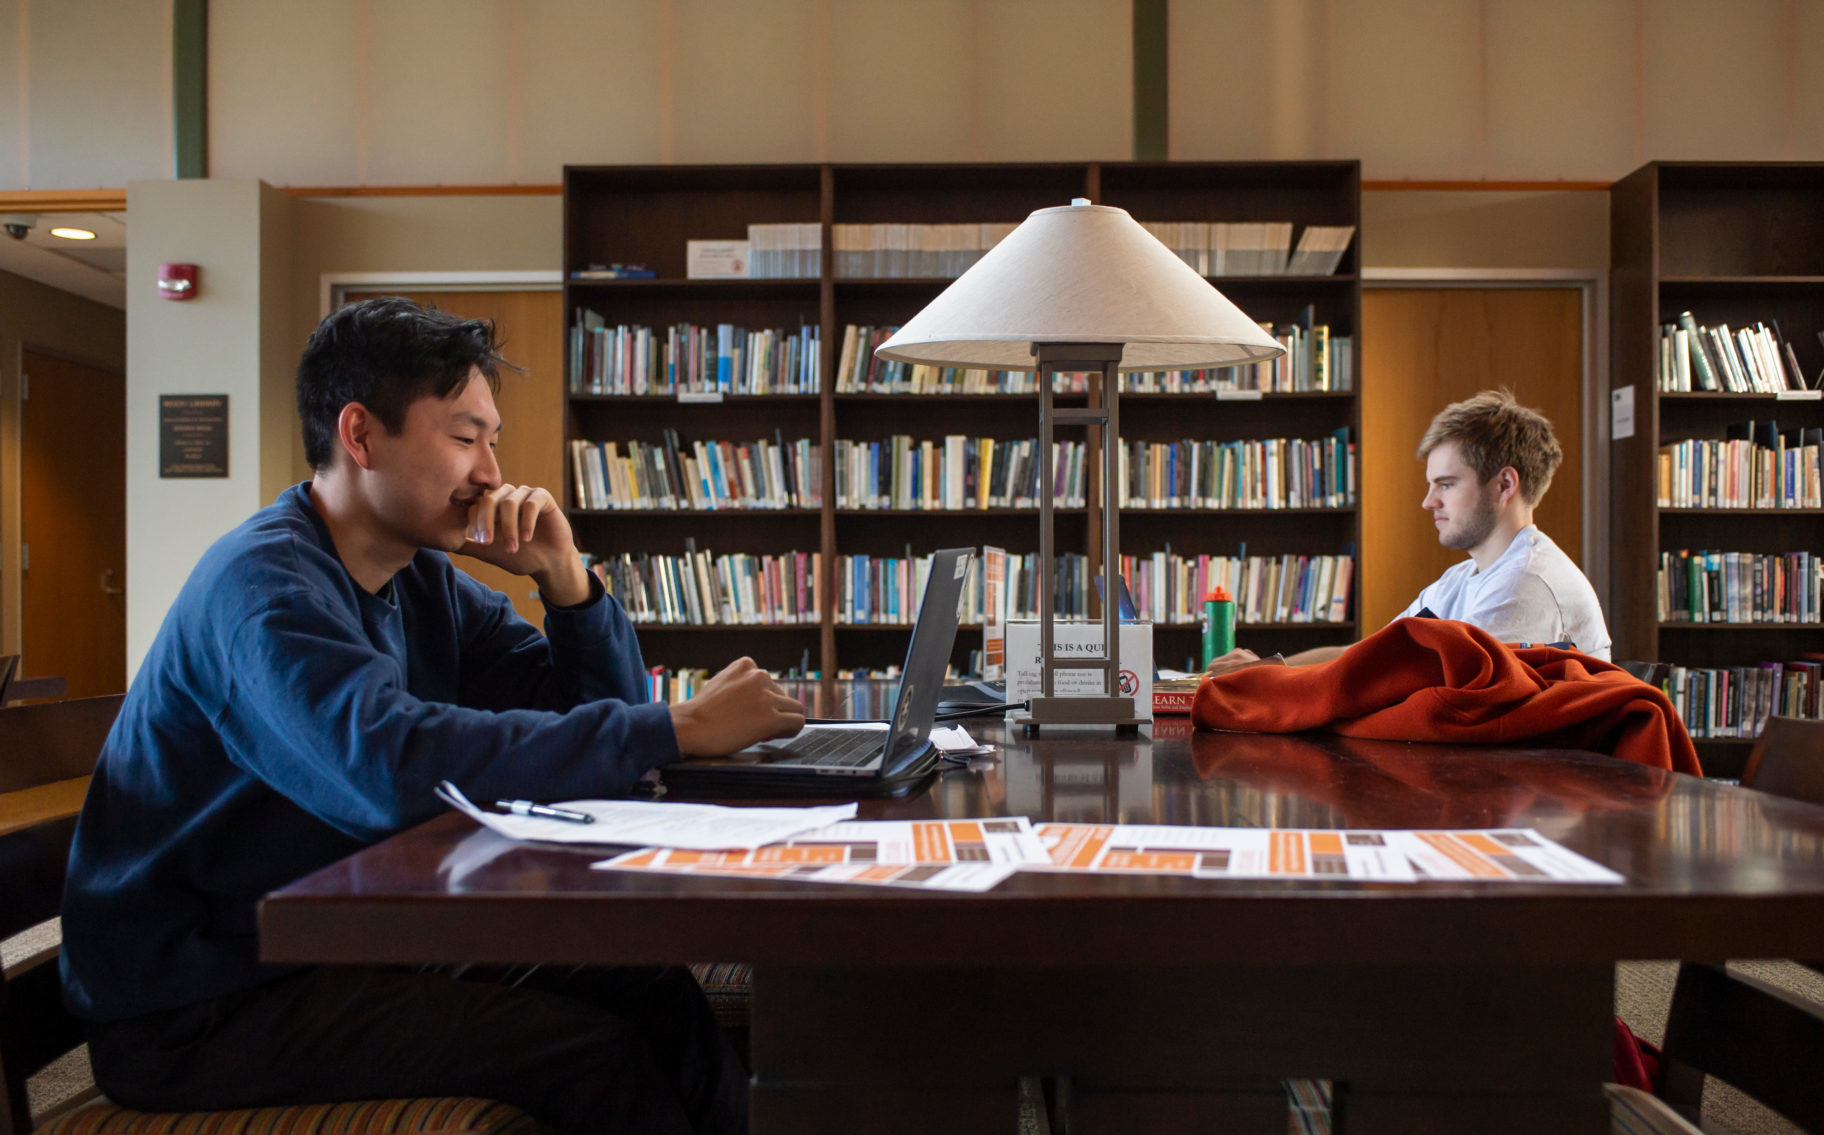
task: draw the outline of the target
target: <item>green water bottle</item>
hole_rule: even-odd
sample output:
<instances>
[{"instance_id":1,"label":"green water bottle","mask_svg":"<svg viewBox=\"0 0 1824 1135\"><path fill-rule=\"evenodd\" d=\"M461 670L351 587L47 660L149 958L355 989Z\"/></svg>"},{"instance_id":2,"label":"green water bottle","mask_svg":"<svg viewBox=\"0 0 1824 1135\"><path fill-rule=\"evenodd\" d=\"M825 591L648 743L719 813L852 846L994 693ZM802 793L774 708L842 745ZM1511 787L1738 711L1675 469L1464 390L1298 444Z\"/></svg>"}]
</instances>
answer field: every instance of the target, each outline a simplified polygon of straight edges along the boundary
<instances>
[{"instance_id":1,"label":"green water bottle","mask_svg":"<svg viewBox=\"0 0 1824 1135\"><path fill-rule=\"evenodd\" d=\"M1202 606L1202 665L1206 670L1214 660L1235 649L1235 604L1223 586L1217 586L1205 596Z\"/></svg>"}]
</instances>

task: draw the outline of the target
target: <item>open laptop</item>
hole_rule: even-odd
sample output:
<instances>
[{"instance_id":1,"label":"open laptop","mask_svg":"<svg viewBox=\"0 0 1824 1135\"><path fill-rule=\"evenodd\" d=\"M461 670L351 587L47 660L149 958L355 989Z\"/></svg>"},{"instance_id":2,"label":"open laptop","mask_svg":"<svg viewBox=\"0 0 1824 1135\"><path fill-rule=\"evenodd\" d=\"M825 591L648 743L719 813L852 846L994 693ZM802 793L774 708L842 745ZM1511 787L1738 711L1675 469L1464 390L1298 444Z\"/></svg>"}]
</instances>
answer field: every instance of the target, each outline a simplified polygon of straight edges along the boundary
<instances>
[{"instance_id":1,"label":"open laptop","mask_svg":"<svg viewBox=\"0 0 1824 1135\"><path fill-rule=\"evenodd\" d=\"M811 724L791 738L754 746L723 758L695 759L663 767L659 773L668 790L689 795L804 795L808 794L881 795L910 789L935 767L939 755L929 740L959 620L972 548L935 551L904 665L895 704L887 724Z\"/></svg>"}]
</instances>

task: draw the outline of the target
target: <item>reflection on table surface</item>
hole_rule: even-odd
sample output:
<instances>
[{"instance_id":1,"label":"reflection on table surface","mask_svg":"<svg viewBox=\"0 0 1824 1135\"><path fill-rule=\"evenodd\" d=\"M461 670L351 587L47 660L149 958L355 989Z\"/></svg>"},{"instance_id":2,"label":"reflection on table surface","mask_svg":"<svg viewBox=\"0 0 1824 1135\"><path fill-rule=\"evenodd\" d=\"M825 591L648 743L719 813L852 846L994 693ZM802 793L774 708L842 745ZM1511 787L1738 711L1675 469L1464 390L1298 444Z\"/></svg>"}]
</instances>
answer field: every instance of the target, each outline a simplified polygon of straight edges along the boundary
<instances>
[{"instance_id":1,"label":"reflection on table surface","mask_svg":"<svg viewBox=\"0 0 1824 1135\"><path fill-rule=\"evenodd\" d=\"M1669 882L1754 889L1799 866L1824 867L1824 809L1597 755L1540 749L1374 741L1323 733L1280 735L1193 731L1187 717L1162 717L1138 736L1119 737L1109 728L1049 728L1033 739L994 716L961 720L973 737L1000 746L1001 754L939 775L927 792L905 800L863 802L863 817L902 818L1009 815L1068 822L1322 828L1462 828L1531 827L1635 878L1646 870ZM882 681L790 684L816 717L884 717L891 707L897 683Z\"/></svg>"}]
</instances>

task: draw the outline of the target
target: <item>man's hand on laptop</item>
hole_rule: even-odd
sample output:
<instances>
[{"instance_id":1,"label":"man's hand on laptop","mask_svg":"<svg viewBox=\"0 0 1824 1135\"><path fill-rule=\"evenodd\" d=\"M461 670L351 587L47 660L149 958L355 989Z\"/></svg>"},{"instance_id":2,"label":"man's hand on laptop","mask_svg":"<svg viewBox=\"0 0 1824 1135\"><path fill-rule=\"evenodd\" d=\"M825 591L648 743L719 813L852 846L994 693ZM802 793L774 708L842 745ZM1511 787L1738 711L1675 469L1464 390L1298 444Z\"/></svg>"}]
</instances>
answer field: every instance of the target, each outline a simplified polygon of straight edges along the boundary
<instances>
[{"instance_id":1,"label":"man's hand on laptop","mask_svg":"<svg viewBox=\"0 0 1824 1135\"><path fill-rule=\"evenodd\" d=\"M1211 663L1206 672L1208 676L1215 677L1259 665L1286 665L1285 659L1277 653L1263 659L1254 652L1245 648L1237 648L1218 657Z\"/></svg>"},{"instance_id":2,"label":"man's hand on laptop","mask_svg":"<svg viewBox=\"0 0 1824 1135\"><path fill-rule=\"evenodd\" d=\"M719 756L738 751L756 743L793 736L803 728L806 711L801 703L787 695L773 678L749 657L735 660L709 680L694 698L672 706L670 710L680 752L688 756Z\"/></svg>"}]
</instances>

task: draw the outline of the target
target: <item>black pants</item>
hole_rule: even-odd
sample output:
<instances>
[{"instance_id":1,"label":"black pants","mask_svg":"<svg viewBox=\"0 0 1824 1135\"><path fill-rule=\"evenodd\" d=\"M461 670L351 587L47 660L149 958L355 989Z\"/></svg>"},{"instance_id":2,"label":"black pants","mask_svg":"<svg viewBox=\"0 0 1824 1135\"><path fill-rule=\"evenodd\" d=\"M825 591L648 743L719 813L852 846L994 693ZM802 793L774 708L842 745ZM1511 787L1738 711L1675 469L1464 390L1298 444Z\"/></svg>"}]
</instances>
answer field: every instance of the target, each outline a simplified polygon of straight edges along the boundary
<instances>
[{"instance_id":1,"label":"black pants","mask_svg":"<svg viewBox=\"0 0 1824 1135\"><path fill-rule=\"evenodd\" d=\"M746 1128L746 1077L735 1054L719 1032L706 999L688 970L624 968L436 969L323 967L175 1011L89 1027L91 1060L99 1087L121 1106L151 1110L215 1109L382 1098L472 1095L513 1104L567 1134L744 1132Z\"/></svg>"}]
</instances>

